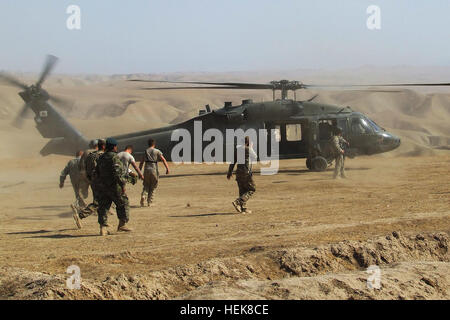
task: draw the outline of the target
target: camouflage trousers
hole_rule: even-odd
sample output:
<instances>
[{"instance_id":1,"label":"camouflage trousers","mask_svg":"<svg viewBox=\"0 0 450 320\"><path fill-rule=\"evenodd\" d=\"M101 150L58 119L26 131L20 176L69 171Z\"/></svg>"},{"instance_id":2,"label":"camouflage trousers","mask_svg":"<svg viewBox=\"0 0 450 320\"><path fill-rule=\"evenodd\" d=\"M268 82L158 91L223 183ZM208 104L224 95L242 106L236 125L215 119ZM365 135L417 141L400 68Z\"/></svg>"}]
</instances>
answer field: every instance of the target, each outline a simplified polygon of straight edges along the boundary
<instances>
[{"instance_id":1,"label":"camouflage trousers","mask_svg":"<svg viewBox=\"0 0 450 320\"><path fill-rule=\"evenodd\" d=\"M149 204L153 202L155 189L157 188L158 184L158 173L154 171L150 170L145 170L144 173L143 190L141 196L142 201L148 200L147 201L148 205Z\"/></svg>"},{"instance_id":2,"label":"camouflage trousers","mask_svg":"<svg viewBox=\"0 0 450 320\"><path fill-rule=\"evenodd\" d=\"M108 212L113 202L116 206L116 210L118 219L126 223L129 221L129 202L128 198L126 194L122 193L122 188L118 185L107 187L99 186L98 190L98 210L97 208L98 216L98 221L101 226L107 226Z\"/></svg>"},{"instance_id":3,"label":"camouflage trousers","mask_svg":"<svg viewBox=\"0 0 450 320\"><path fill-rule=\"evenodd\" d=\"M130 184L134 185L136 184L138 180L138 176L137 175L133 173L129 173L126 177L127 181L127 183L131 183Z\"/></svg>"},{"instance_id":4,"label":"camouflage trousers","mask_svg":"<svg viewBox=\"0 0 450 320\"><path fill-rule=\"evenodd\" d=\"M249 200L256 190L256 187L251 174L246 173L242 173L236 172L236 180L238 185L239 191L239 198L237 199L243 210L244 208L245 210L247 201Z\"/></svg>"},{"instance_id":5,"label":"camouflage trousers","mask_svg":"<svg viewBox=\"0 0 450 320\"><path fill-rule=\"evenodd\" d=\"M86 206L86 205L79 211L79 215L80 219L83 219L97 212L98 208L98 191L99 187L97 183L93 182L91 184L91 188L93 196L93 202Z\"/></svg>"},{"instance_id":6,"label":"camouflage trousers","mask_svg":"<svg viewBox=\"0 0 450 320\"><path fill-rule=\"evenodd\" d=\"M83 199L86 199L88 196L88 191L89 185L88 183L81 180L79 182L73 183L72 181L72 185L74 192L76 200L76 205L81 208L85 206L87 206L86 205Z\"/></svg>"},{"instance_id":7,"label":"camouflage trousers","mask_svg":"<svg viewBox=\"0 0 450 320\"><path fill-rule=\"evenodd\" d=\"M333 177L336 178L340 175L341 177L345 177L344 158L345 157L341 154L335 157L335 166L334 173Z\"/></svg>"}]
</instances>

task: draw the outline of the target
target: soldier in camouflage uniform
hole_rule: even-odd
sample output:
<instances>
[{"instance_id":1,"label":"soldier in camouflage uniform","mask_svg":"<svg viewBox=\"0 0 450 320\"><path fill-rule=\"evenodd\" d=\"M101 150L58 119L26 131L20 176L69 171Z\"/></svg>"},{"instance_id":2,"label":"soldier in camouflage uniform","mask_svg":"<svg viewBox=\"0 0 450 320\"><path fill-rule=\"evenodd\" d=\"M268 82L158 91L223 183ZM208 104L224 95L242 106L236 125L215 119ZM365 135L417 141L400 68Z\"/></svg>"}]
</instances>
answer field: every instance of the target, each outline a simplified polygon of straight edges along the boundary
<instances>
[{"instance_id":1,"label":"soldier in camouflage uniform","mask_svg":"<svg viewBox=\"0 0 450 320\"><path fill-rule=\"evenodd\" d=\"M89 181L87 177L86 168L86 161L88 156L93 152L97 151L98 149L98 140L91 140L89 144L89 149L83 151L83 155L81 157L78 165L79 167L80 175L82 180L89 185L90 185Z\"/></svg>"},{"instance_id":2,"label":"soldier in camouflage uniform","mask_svg":"<svg viewBox=\"0 0 450 320\"><path fill-rule=\"evenodd\" d=\"M335 159L335 168L333 177L336 179L340 177L345 178L346 178L344 164L344 154L345 152L343 148L342 143L347 143L343 137L342 136L342 130L337 127L334 129L334 133L330 140L330 146Z\"/></svg>"},{"instance_id":3,"label":"soldier in camouflage uniform","mask_svg":"<svg viewBox=\"0 0 450 320\"><path fill-rule=\"evenodd\" d=\"M75 194L76 202L70 206L83 207L86 205L83 199L84 198L85 200L88 196L88 184L83 181L80 174L79 167L79 163L80 159L83 154L83 151L77 151L74 159L70 160L65 167L61 172L60 177L60 182L59 187L62 188L64 187L64 183L68 174L70 177L71 183Z\"/></svg>"},{"instance_id":4,"label":"soldier in camouflage uniform","mask_svg":"<svg viewBox=\"0 0 450 320\"><path fill-rule=\"evenodd\" d=\"M116 206L116 211L119 219L119 223L117 231L121 231L128 232L132 230L126 226L129 220L129 202L125 188L127 181L125 168L122 163L117 154L117 141L113 138L108 138L106 141L106 148L105 153L101 155L97 162L96 173L98 181L98 187L97 191L98 197L98 221L100 225L100 235L105 235L109 234L107 221L108 217L108 212L113 202Z\"/></svg>"},{"instance_id":5,"label":"soldier in camouflage uniform","mask_svg":"<svg viewBox=\"0 0 450 320\"><path fill-rule=\"evenodd\" d=\"M239 198L232 202L233 205L236 210L241 213L251 213L251 211L246 207L246 203L256 190L256 187L252 177L252 169L251 164L252 160L256 160L257 156L252 147L249 137L245 137L245 144L237 147L235 153L234 162L229 165L229 171L228 169L227 179L231 178L233 170L237 162L236 176L236 180L238 185L239 193ZM244 162L239 164L238 158L239 151L244 153Z\"/></svg>"},{"instance_id":6,"label":"soldier in camouflage uniform","mask_svg":"<svg viewBox=\"0 0 450 320\"><path fill-rule=\"evenodd\" d=\"M79 210L72 208L74 211L73 217L78 228L81 229L81 219L86 218L96 212L98 208L98 182L96 176L95 170L99 157L104 153L105 147L105 141L102 139L97 140L97 149L89 153L87 157L85 157L83 164L83 168L85 172L86 178L90 185L92 190L93 198L93 202Z\"/></svg>"}]
</instances>

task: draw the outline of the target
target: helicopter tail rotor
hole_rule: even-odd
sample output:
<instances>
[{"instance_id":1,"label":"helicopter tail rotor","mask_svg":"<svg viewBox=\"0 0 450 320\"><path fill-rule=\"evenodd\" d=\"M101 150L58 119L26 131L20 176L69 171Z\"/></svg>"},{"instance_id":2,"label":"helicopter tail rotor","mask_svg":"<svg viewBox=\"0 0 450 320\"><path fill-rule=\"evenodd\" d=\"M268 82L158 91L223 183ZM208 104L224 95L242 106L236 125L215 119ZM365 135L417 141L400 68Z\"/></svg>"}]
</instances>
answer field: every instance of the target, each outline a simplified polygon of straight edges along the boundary
<instances>
[{"instance_id":1,"label":"helicopter tail rotor","mask_svg":"<svg viewBox=\"0 0 450 320\"><path fill-rule=\"evenodd\" d=\"M19 113L17 114L12 123L13 126L20 129L21 128L23 127L24 119L29 112L30 108L28 104L24 104L21 109Z\"/></svg>"},{"instance_id":2,"label":"helicopter tail rotor","mask_svg":"<svg viewBox=\"0 0 450 320\"><path fill-rule=\"evenodd\" d=\"M58 60L58 58L52 55L47 55L45 64L43 70L39 79L36 84L37 88L38 86L39 88L46 79L54 67Z\"/></svg>"},{"instance_id":3,"label":"helicopter tail rotor","mask_svg":"<svg viewBox=\"0 0 450 320\"><path fill-rule=\"evenodd\" d=\"M33 85L29 86L12 76L6 73L0 73L0 80L10 85L20 88L20 89L25 90L19 94L25 101L25 105L22 107L12 123L13 126L20 128L23 126L23 120L31 107L34 99L38 99L41 101L52 100L57 106L66 111L71 111L73 107L73 101L60 97L50 95L44 90L41 87L55 66L58 60L58 58L52 55L47 55L43 69L37 82Z\"/></svg>"}]
</instances>

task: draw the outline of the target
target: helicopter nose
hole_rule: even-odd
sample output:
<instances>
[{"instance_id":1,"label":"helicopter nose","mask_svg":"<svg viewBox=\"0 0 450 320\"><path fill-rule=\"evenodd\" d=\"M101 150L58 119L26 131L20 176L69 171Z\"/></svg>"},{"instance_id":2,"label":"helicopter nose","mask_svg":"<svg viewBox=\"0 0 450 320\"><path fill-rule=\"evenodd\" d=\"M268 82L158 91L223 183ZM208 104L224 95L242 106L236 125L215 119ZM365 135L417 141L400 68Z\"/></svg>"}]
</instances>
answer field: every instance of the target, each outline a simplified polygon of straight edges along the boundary
<instances>
[{"instance_id":1,"label":"helicopter nose","mask_svg":"<svg viewBox=\"0 0 450 320\"><path fill-rule=\"evenodd\" d=\"M393 150L399 147L401 143L401 142L400 138L399 138L394 135L388 133L384 133L382 134L383 140L382 138L381 148L384 152L387 151Z\"/></svg>"}]
</instances>

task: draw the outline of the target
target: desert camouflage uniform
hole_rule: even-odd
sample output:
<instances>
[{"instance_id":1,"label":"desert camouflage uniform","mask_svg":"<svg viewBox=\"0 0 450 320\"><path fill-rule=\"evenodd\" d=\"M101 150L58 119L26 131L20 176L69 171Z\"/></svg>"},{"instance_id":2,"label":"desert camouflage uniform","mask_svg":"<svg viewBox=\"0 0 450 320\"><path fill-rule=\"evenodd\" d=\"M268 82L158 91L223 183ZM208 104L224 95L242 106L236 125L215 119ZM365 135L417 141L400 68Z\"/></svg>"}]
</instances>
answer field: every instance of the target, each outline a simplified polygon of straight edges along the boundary
<instances>
[{"instance_id":1,"label":"desert camouflage uniform","mask_svg":"<svg viewBox=\"0 0 450 320\"><path fill-rule=\"evenodd\" d=\"M231 176L233 169L237 163L237 168L235 174L238 187L239 191L239 198L236 200L241 207L242 212L246 210L246 203L256 191L256 186L253 179L252 174L251 160L257 157L253 149L247 146L239 146L236 150L234 159L233 163L229 165L228 175ZM238 163L237 157L239 148L244 148L245 156L245 163Z\"/></svg>"},{"instance_id":2,"label":"desert camouflage uniform","mask_svg":"<svg viewBox=\"0 0 450 320\"><path fill-rule=\"evenodd\" d=\"M341 145L342 140L345 141L342 137L335 135L334 134L330 140L330 145L335 159L335 163L334 178L337 178L340 174L340 176L345 178L344 157L343 153L343 149Z\"/></svg>"},{"instance_id":3,"label":"desert camouflage uniform","mask_svg":"<svg viewBox=\"0 0 450 320\"><path fill-rule=\"evenodd\" d=\"M125 223L129 221L129 201L127 195L122 193L122 189L126 184L125 169L116 152L108 151L101 155L97 162L96 172L98 184L97 187L98 211L98 221L101 226L107 226L108 211L113 203L116 205L116 210L118 218Z\"/></svg>"},{"instance_id":4,"label":"desert camouflage uniform","mask_svg":"<svg viewBox=\"0 0 450 320\"><path fill-rule=\"evenodd\" d=\"M83 207L86 205L83 199L84 198L85 200L88 196L88 189L89 185L82 179L80 174L79 165L80 158L76 158L69 161L65 167L61 172L60 177L60 184L63 184L68 174L70 177L71 183L73 187L76 199L76 205L79 207Z\"/></svg>"},{"instance_id":5,"label":"desert camouflage uniform","mask_svg":"<svg viewBox=\"0 0 450 320\"><path fill-rule=\"evenodd\" d=\"M96 212L98 208L98 181L95 170L98 160L103 153L103 150L94 150L88 154L84 161L84 166L85 170L86 178L90 185L92 190L93 198L93 202L79 211L79 216L81 219L85 218Z\"/></svg>"}]
</instances>

